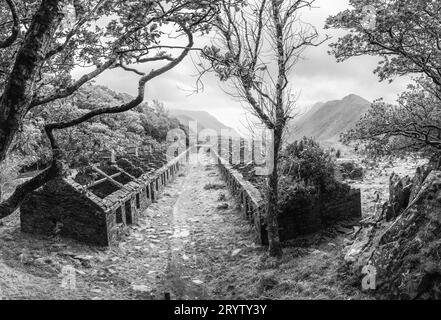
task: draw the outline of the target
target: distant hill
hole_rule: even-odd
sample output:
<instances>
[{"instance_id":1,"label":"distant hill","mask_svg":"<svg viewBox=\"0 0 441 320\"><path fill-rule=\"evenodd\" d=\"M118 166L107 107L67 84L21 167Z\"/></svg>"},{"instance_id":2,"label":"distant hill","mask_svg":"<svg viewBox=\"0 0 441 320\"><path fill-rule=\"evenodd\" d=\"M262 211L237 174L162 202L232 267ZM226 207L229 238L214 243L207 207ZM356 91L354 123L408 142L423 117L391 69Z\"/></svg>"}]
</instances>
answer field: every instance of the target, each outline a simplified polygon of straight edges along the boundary
<instances>
[{"instance_id":1,"label":"distant hill","mask_svg":"<svg viewBox=\"0 0 441 320\"><path fill-rule=\"evenodd\" d=\"M311 137L320 142L327 143L339 142L340 134L349 130L354 127L361 117L370 107L371 103L365 99L356 95L352 94L340 100L336 100L323 103L318 103L313 106L306 112L294 120L290 126L289 133L289 140L292 141L300 139L305 136Z\"/></svg>"},{"instance_id":2,"label":"distant hill","mask_svg":"<svg viewBox=\"0 0 441 320\"><path fill-rule=\"evenodd\" d=\"M184 126L188 127L190 121L197 121L198 127L199 132L204 129L210 129L214 130L219 133L220 133L222 129L228 129L232 130L237 134L235 130L227 126L221 122L211 114L205 111L181 110L174 109L176 110L170 110L170 115L176 117Z\"/></svg>"}]
</instances>

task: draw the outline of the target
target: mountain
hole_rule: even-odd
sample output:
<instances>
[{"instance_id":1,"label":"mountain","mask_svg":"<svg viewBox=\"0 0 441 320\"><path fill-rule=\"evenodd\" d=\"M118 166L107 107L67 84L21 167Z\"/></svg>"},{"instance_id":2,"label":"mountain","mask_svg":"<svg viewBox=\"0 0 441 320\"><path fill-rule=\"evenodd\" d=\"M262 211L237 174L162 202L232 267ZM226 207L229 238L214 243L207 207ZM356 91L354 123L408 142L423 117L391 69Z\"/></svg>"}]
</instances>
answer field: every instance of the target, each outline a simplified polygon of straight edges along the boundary
<instances>
[{"instance_id":1,"label":"mountain","mask_svg":"<svg viewBox=\"0 0 441 320\"><path fill-rule=\"evenodd\" d=\"M179 110L175 109L170 111L170 115L176 117L184 126L188 126L191 121L196 121L198 126L198 130L199 132L204 129L210 129L214 130L219 133L220 133L222 129L226 129L233 130L238 136L238 133L233 129L227 126L221 122L216 118L209 113L205 111L183 110Z\"/></svg>"},{"instance_id":2,"label":"mountain","mask_svg":"<svg viewBox=\"0 0 441 320\"><path fill-rule=\"evenodd\" d=\"M290 140L294 141L300 139L305 136L313 138L320 142L339 142L340 134L349 130L354 127L363 114L365 114L370 107L371 103L365 99L352 93L341 100L336 100L323 103L318 103L313 106L305 113L294 120L290 126Z\"/></svg>"}]
</instances>

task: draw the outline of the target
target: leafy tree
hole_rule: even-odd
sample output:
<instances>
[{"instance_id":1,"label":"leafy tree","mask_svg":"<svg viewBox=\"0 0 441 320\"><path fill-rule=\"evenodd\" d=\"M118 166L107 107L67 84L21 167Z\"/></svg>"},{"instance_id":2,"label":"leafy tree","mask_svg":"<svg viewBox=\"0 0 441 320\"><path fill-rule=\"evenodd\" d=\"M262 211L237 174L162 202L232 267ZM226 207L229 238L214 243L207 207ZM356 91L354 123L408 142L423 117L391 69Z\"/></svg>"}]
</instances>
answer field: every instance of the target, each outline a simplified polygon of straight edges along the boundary
<instances>
[{"instance_id":1,"label":"leafy tree","mask_svg":"<svg viewBox=\"0 0 441 320\"><path fill-rule=\"evenodd\" d=\"M194 44L193 36L195 32L208 32L208 22L215 14L216 7L211 0L192 1L188 0L153 0L149 1L139 0L130 1L114 0L57 0L23 1L16 4L14 0L0 1L0 69L0 161L4 160L12 147L25 118L31 110L39 106L47 106L54 101L71 96L83 85L109 69L120 68L128 72L133 72L139 76L137 96L130 101L113 106L100 107L71 117L67 120L45 124L44 131L50 143L52 156L50 167L32 179L17 188L12 196L0 204L0 218L9 215L18 207L27 194L62 172L62 153L54 132L76 126L97 116L120 113L131 110L143 102L146 83L175 67L188 55ZM78 66L92 67L92 71L77 79L71 78L71 71ZM163 62L163 65L146 73L139 68L151 62ZM170 45L166 35L171 34L179 45ZM187 38L187 44L182 46L181 36Z\"/></svg>"},{"instance_id":2,"label":"leafy tree","mask_svg":"<svg viewBox=\"0 0 441 320\"><path fill-rule=\"evenodd\" d=\"M389 104L380 99L374 102L368 111L357 124L355 128L342 135L343 141L348 143L355 142L357 148L361 151L365 151L368 155L375 156L383 156L389 154L395 154L405 152L422 152L428 155L440 153L441 149L441 102L435 96L425 89L431 84L426 78L418 79L418 83L409 85L408 90L401 95L398 100L398 105Z\"/></svg>"},{"instance_id":3,"label":"leafy tree","mask_svg":"<svg viewBox=\"0 0 441 320\"><path fill-rule=\"evenodd\" d=\"M350 32L331 45L332 53L341 62L355 56L367 55L380 56L382 59L375 71L382 80L391 79L397 76L416 73L423 73L436 84L439 91L441 84L441 60L440 55L441 45L440 41L441 35L441 3L436 0L396 0L392 1L376 0L349 0L353 9L346 10L328 18L327 23L327 28L341 28ZM375 9L375 24L371 27L367 27L363 22L366 17L364 8L368 5Z\"/></svg>"},{"instance_id":4,"label":"leafy tree","mask_svg":"<svg viewBox=\"0 0 441 320\"><path fill-rule=\"evenodd\" d=\"M137 107L122 114L102 115L89 120L76 126L59 131L55 135L65 160L69 167L76 167L90 164L99 160L103 150L113 150L118 153L123 153L127 145L134 144L140 146L147 145L155 150L161 148L160 144L165 142L168 130L180 127L176 119L169 117L165 107L155 100L151 106L147 103L141 104ZM73 116L79 116L85 111L89 112L97 108L98 104L111 106L129 101L134 98L125 94L120 94L102 86L85 85L69 98L61 99L49 106L34 108L25 119L24 124L25 129L17 140L16 149L21 154L28 157L32 155L40 161L44 160L46 164L50 163L50 146L43 133L45 123L50 123L68 120ZM157 117L161 117L162 125L157 122ZM158 130L162 130L157 135L151 135ZM151 119L153 120L146 125L145 121ZM155 108L158 104L161 108Z\"/></svg>"},{"instance_id":5,"label":"leafy tree","mask_svg":"<svg viewBox=\"0 0 441 320\"><path fill-rule=\"evenodd\" d=\"M331 53L341 62L355 56L370 55L382 57L375 71L381 80L392 80L398 76L413 74L420 75L415 84L409 86L408 91L402 94L398 100L398 105L388 104L381 100L376 101L369 112L354 129L343 137L347 141L360 141L366 146L366 150L375 154L382 154L400 150L414 150L438 151L441 147L441 120L440 116L441 104L441 2L436 0L406 0L394 1L372 0L368 1L350 0L351 8L327 19L327 28L343 28L349 32L331 45ZM365 10L367 4L374 9L373 24L365 24Z\"/></svg>"}]
</instances>

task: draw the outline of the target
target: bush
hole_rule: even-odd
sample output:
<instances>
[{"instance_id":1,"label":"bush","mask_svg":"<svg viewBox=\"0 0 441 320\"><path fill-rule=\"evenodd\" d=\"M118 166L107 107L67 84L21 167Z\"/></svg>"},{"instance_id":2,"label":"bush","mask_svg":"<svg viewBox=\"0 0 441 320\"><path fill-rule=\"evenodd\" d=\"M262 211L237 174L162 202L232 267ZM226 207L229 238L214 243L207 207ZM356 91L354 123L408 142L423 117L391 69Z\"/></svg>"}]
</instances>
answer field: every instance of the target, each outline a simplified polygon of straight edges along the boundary
<instances>
[{"instance_id":1,"label":"bush","mask_svg":"<svg viewBox=\"0 0 441 320\"><path fill-rule=\"evenodd\" d=\"M306 208L310 206L316 198L317 189L313 187L308 187L301 182L297 182L293 184L290 180L285 177L281 177L280 185L279 206L279 212L294 212L293 208L297 208L300 206Z\"/></svg>"},{"instance_id":2,"label":"bush","mask_svg":"<svg viewBox=\"0 0 441 320\"><path fill-rule=\"evenodd\" d=\"M336 165L331 153L324 150L318 143L311 139L307 138L303 139L288 146L284 151L280 162L279 195L279 209L280 213L290 213L298 211L299 208L309 209L319 198L325 201L332 198L336 194L342 192L347 192L349 187L341 183L335 179L335 175Z\"/></svg>"},{"instance_id":3,"label":"bush","mask_svg":"<svg viewBox=\"0 0 441 320\"><path fill-rule=\"evenodd\" d=\"M309 138L304 138L300 141L297 141L287 147L282 156L280 163L280 171L281 180L284 180L286 184L301 184L308 188L314 188L321 193L328 193L333 191L336 187L337 182L335 179L335 164L330 153L325 151L317 142Z\"/></svg>"}]
</instances>

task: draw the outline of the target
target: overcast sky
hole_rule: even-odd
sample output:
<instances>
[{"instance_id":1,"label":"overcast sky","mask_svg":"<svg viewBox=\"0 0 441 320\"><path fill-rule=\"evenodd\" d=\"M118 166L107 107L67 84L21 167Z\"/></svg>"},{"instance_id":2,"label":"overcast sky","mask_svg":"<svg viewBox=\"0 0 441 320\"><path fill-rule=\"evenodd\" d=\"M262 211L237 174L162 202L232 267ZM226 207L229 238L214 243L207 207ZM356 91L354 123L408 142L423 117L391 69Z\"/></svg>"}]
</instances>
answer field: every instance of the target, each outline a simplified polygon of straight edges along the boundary
<instances>
[{"instance_id":1,"label":"overcast sky","mask_svg":"<svg viewBox=\"0 0 441 320\"><path fill-rule=\"evenodd\" d=\"M357 57L343 63L336 63L334 57L327 55L329 42L317 48L311 47L304 54L305 58L297 64L290 78L290 82L299 95L298 106L303 107L319 102L340 99L349 94L357 94L371 101L377 98L382 97L391 102L395 100L398 93L404 90L408 81L404 79L398 79L391 84L387 82L379 82L377 77L372 73L379 58L367 57ZM225 124L235 128L241 130L241 124L246 122L243 106L234 100L222 90L217 79L212 75L205 76L203 80L205 88L203 92L191 95L185 89L194 85L196 80L196 71L191 58L187 57L185 61L169 72L155 79L147 85L146 100L156 99L165 103L166 107L170 109L204 110L212 114ZM339 31L323 30L326 18L348 8L348 0L317 0L315 9L309 10L302 15L302 20L313 24L324 36L325 32L336 39L339 35ZM118 92L124 92L135 95L137 88L136 76L126 72L118 71L108 71L97 79L97 83L105 85Z\"/></svg>"}]
</instances>

